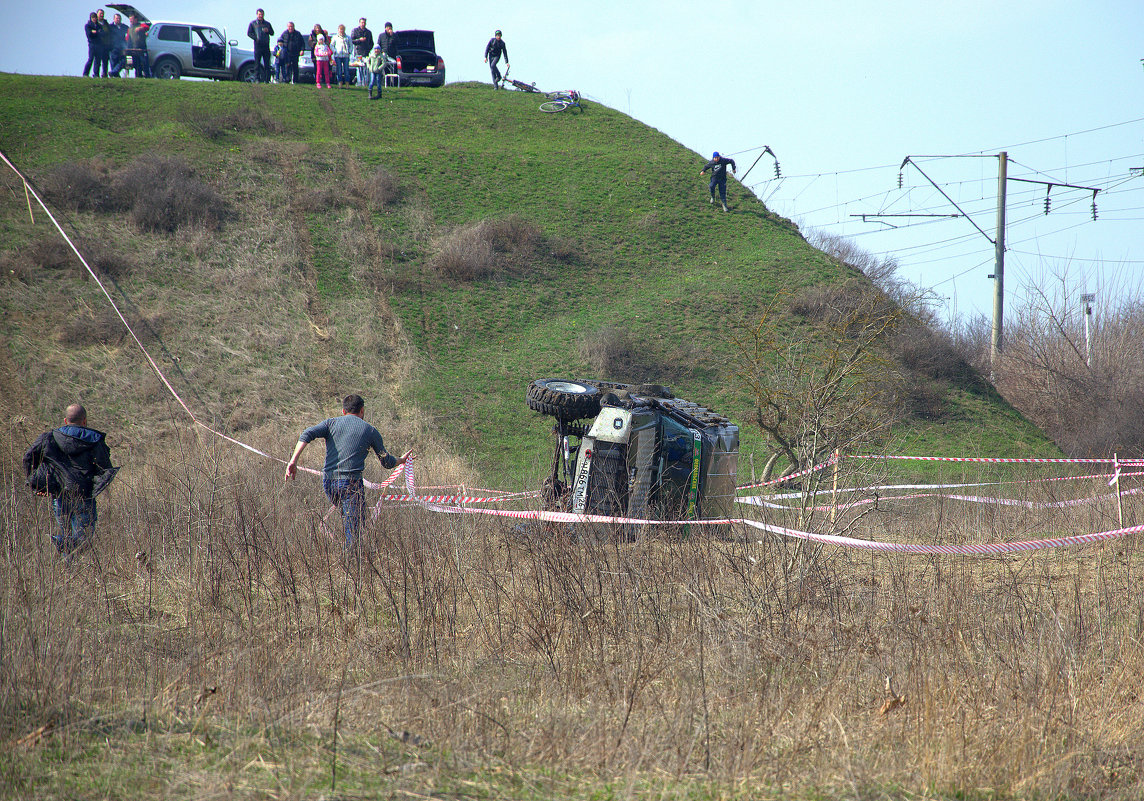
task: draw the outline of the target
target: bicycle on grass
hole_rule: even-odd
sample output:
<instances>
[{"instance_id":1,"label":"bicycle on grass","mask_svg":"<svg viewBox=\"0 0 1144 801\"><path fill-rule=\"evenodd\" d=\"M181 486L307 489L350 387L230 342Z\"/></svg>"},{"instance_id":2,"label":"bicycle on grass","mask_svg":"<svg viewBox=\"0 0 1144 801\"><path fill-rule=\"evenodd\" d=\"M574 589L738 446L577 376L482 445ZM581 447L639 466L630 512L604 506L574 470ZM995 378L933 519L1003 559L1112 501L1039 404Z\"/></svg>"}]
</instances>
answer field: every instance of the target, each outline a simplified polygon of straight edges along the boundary
<instances>
[{"instance_id":1,"label":"bicycle on grass","mask_svg":"<svg viewBox=\"0 0 1144 801\"><path fill-rule=\"evenodd\" d=\"M564 111L566 109L573 108L582 111L583 107L580 102L581 98L579 92L572 90L547 93L549 100L539 106L539 108L542 112L553 113Z\"/></svg>"}]
</instances>

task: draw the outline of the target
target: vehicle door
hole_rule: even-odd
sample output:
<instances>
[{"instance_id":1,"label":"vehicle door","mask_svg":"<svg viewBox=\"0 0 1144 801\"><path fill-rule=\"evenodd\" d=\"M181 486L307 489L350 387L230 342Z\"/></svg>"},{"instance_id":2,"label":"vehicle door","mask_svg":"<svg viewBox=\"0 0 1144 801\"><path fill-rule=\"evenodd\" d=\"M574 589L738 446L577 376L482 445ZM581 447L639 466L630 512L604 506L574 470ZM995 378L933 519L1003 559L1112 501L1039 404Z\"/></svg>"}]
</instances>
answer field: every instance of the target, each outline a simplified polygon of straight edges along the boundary
<instances>
[{"instance_id":1,"label":"vehicle door","mask_svg":"<svg viewBox=\"0 0 1144 801\"><path fill-rule=\"evenodd\" d=\"M226 70L227 43L221 33L213 27L199 26L192 26L191 42L192 62L196 74L204 75L210 77L218 77L227 75Z\"/></svg>"}]
</instances>

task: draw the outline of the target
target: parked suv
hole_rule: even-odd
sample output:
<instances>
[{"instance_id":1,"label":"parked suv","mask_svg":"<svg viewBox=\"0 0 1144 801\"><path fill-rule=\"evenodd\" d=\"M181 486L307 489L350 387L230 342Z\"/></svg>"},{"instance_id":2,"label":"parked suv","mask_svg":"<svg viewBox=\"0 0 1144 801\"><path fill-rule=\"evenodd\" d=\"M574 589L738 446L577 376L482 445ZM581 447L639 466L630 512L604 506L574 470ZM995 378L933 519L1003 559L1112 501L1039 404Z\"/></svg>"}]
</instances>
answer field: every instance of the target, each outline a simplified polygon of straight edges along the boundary
<instances>
[{"instance_id":1,"label":"parked suv","mask_svg":"<svg viewBox=\"0 0 1144 801\"><path fill-rule=\"evenodd\" d=\"M729 419L698 404L674 397L669 388L657 385L631 385L589 380L542 379L531 382L526 395L529 408L555 418L556 446L552 470L543 491L550 508L578 513L667 520L723 518L733 516L740 431Z\"/></svg>"},{"instance_id":2,"label":"parked suv","mask_svg":"<svg viewBox=\"0 0 1144 801\"><path fill-rule=\"evenodd\" d=\"M389 55L392 60L387 68L387 73L398 76L399 86L422 86L439 87L444 84L446 75L444 60L436 53L434 32L426 30L406 30L395 32Z\"/></svg>"},{"instance_id":3,"label":"parked suv","mask_svg":"<svg viewBox=\"0 0 1144 801\"><path fill-rule=\"evenodd\" d=\"M191 23L163 21L152 22L135 7L128 4L109 4L108 7L118 11L126 18L133 16L151 26L147 36L148 56L153 74L156 78L177 79L184 76L253 82L258 79L254 51L237 48L238 40L227 40L224 32L212 26Z\"/></svg>"}]
</instances>

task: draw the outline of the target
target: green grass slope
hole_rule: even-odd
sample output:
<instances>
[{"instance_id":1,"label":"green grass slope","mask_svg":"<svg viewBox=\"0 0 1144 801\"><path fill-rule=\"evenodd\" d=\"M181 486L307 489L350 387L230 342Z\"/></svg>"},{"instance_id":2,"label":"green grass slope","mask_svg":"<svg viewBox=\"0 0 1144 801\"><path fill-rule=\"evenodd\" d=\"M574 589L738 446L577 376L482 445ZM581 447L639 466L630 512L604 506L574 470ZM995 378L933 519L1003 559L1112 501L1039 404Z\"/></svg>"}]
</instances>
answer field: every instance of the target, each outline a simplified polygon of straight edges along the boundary
<instances>
[{"instance_id":1,"label":"green grass slope","mask_svg":"<svg viewBox=\"0 0 1144 801\"><path fill-rule=\"evenodd\" d=\"M61 214L66 229L113 266L113 290L196 414L259 445L287 453L300 425L335 410L338 396L356 390L371 399L368 417L384 426L394 446L455 454L504 486L534 480L547 448L547 422L524 406L524 389L532 378L551 376L659 380L741 422L746 453L765 452L750 422L750 403L734 378L740 356L733 341L779 292L852 280L856 273L808 246L795 228L734 183L731 215L709 207L699 157L658 131L596 103L582 113L540 114L536 96L473 85L395 91L371 104L360 91L187 82L107 81L3 75L0 79L0 149L35 181L44 181L64 163L97 161L110 173L157 154L183 158L225 201L224 221L216 231L193 226L170 233L145 232L125 214L79 211ZM62 405L77 395L99 411L100 422L143 450L158 436L177 435L182 419L77 263L43 256L54 236L41 214L30 220L23 192L7 173L0 233L6 267L0 292L6 360L12 363L8 410L53 421ZM901 447L920 454L1053 455L1056 448L980 381L943 387L945 412L938 421L908 421L899 430ZM465 229L483 220L510 228L508 245L494 239L488 274L466 281L440 266L447 247L472 247ZM616 376L595 376L588 347L620 329L641 346ZM380 168L396 180L396 196L371 203L368 186Z\"/></svg>"}]
</instances>

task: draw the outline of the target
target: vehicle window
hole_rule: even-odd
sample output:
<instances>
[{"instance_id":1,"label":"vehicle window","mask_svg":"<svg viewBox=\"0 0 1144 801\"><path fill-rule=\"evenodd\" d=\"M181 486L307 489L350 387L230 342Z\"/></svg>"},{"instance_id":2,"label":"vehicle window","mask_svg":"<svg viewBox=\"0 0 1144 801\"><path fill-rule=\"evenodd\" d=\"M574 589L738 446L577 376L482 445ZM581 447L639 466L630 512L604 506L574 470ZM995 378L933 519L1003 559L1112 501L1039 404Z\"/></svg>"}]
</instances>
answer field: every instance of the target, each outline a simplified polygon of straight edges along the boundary
<instances>
[{"instance_id":1,"label":"vehicle window","mask_svg":"<svg viewBox=\"0 0 1144 801\"><path fill-rule=\"evenodd\" d=\"M194 30L201 43L205 46L214 45L223 46L224 42L220 32L213 28L195 27Z\"/></svg>"},{"instance_id":2,"label":"vehicle window","mask_svg":"<svg viewBox=\"0 0 1144 801\"><path fill-rule=\"evenodd\" d=\"M190 32L188 28L184 26L170 25L164 25L159 30L157 39L161 41L166 41L186 43L190 43Z\"/></svg>"},{"instance_id":3,"label":"vehicle window","mask_svg":"<svg viewBox=\"0 0 1144 801\"><path fill-rule=\"evenodd\" d=\"M410 48L434 50L434 33L427 31L405 31L396 33L395 42L396 46L403 48Z\"/></svg>"}]
</instances>

